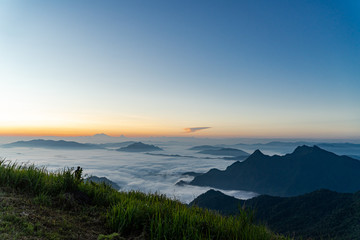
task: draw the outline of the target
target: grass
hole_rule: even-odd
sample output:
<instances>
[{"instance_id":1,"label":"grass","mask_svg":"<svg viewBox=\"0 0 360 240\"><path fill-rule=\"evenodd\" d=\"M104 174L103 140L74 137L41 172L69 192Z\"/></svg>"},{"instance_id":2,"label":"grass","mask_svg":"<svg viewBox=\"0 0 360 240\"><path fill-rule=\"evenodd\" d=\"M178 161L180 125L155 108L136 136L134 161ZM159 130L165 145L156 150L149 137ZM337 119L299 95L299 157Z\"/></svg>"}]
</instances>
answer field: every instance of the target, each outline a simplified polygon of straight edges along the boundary
<instances>
[{"instance_id":1,"label":"grass","mask_svg":"<svg viewBox=\"0 0 360 240\"><path fill-rule=\"evenodd\" d=\"M8 188L0 188L0 239L79 239L83 240L88 239L96 239L101 234L105 234L109 231L104 227L105 219L104 213L102 216L100 211L92 207L85 207L75 210L64 210L58 207L52 206L44 206L38 203L34 197L18 192Z\"/></svg>"},{"instance_id":2,"label":"grass","mask_svg":"<svg viewBox=\"0 0 360 240\"><path fill-rule=\"evenodd\" d=\"M217 213L195 207L190 207L177 201L160 194L147 194L135 191L127 192L119 192L105 184L83 181L81 168L73 169L69 168L54 172L50 172L43 168L39 168L32 165L21 165L4 160L0 162L0 186L5 197L1 197L1 206L3 210L0 216L0 239L7 239L220 239L287 239L270 232L266 227L253 224L251 213L241 210L240 216L232 217L225 217ZM22 211L24 205L26 210Z\"/></svg>"}]
</instances>

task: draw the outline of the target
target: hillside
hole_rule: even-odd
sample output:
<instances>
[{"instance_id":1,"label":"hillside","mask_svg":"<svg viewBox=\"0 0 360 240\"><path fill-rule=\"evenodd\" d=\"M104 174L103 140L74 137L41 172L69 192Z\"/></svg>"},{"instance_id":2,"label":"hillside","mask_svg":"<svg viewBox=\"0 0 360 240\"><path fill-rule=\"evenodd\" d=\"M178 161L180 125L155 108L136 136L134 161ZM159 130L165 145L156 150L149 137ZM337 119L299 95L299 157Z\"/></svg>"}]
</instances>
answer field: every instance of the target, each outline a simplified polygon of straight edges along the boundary
<instances>
[{"instance_id":1,"label":"hillside","mask_svg":"<svg viewBox=\"0 0 360 240\"><path fill-rule=\"evenodd\" d=\"M254 224L249 216L244 211L241 216L233 217L225 217L206 210L188 206L159 194L147 194L139 192L118 192L109 185L86 181L82 177L82 170L79 166L76 170L66 169L53 173L43 168L37 168L32 165L18 165L10 162L0 161L0 192L2 211L0 215L0 239L79 239L83 240L102 239L242 239L274 240L286 238L273 234L263 226Z\"/></svg>"},{"instance_id":2,"label":"hillside","mask_svg":"<svg viewBox=\"0 0 360 240\"><path fill-rule=\"evenodd\" d=\"M105 209L93 207L85 207L70 198L49 199L43 196L34 196L15 191L11 188L1 186L0 191L0 239L56 239L97 240L99 236L113 233L106 225L105 217L104 213Z\"/></svg>"},{"instance_id":3,"label":"hillside","mask_svg":"<svg viewBox=\"0 0 360 240\"><path fill-rule=\"evenodd\" d=\"M254 211L254 216L257 222L265 223L272 230L287 235L294 235L298 238L325 239L356 239L360 234L360 224L359 220L360 214L360 191L354 194L342 193L338 193L327 190L320 190L300 196L287 198L281 197L274 197L263 195L244 201L224 194L218 191L211 190L197 197L190 205L195 205L204 208L215 210L226 215L234 215L239 214L239 207L245 207Z\"/></svg>"},{"instance_id":4,"label":"hillside","mask_svg":"<svg viewBox=\"0 0 360 240\"><path fill-rule=\"evenodd\" d=\"M125 147L120 147L122 148L117 149L117 151L132 152L145 152L158 151L162 151L162 149L156 146L148 144L145 144L141 142L135 142L137 143L133 143Z\"/></svg>"},{"instance_id":5,"label":"hillside","mask_svg":"<svg viewBox=\"0 0 360 240\"><path fill-rule=\"evenodd\" d=\"M351 158L346 156L340 156L317 147L302 146L296 148L293 153L282 156L267 156L257 150L243 162L236 162L228 167L223 171L216 169L212 169L206 173L196 177L190 183L191 185L208 186L223 189L228 189L243 190L276 196L294 196L314 191L318 189L328 189L339 192L355 192L360 190L360 161Z\"/></svg>"}]
</instances>

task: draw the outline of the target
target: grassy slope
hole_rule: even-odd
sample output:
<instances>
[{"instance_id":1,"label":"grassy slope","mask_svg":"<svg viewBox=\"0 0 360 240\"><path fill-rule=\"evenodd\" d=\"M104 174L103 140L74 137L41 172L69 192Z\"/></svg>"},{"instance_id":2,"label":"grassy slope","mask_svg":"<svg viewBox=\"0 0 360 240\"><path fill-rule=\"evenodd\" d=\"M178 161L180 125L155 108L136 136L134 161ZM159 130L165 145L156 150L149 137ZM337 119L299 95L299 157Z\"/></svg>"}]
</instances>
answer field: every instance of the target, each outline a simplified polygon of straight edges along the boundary
<instances>
[{"instance_id":1,"label":"grassy slope","mask_svg":"<svg viewBox=\"0 0 360 240\"><path fill-rule=\"evenodd\" d=\"M83 208L77 208L65 210L54 206L44 205L41 199L18 193L4 188L0 190L0 239L88 239L96 239L101 234L105 234L110 231L104 227L105 218L98 209L91 207Z\"/></svg>"},{"instance_id":2,"label":"grassy slope","mask_svg":"<svg viewBox=\"0 0 360 240\"><path fill-rule=\"evenodd\" d=\"M33 166L21 166L0 160L0 185L2 189L0 193L0 206L3 210L0 215L0 239L101 239L101 236L115 232L113 238L109 235L103 239L146 239L285 239L270 232L263 226L253 225L251 215L245 212L236 217L225 217L210 211L200 209L196 207L189 208L185 205L159 194L146 194L138 192L120 193L106 185L83 181L81 175L81 168L76 171L67 169L54 173L49 172L43 168L39 169Z\"/></svg>"}]
</instances>

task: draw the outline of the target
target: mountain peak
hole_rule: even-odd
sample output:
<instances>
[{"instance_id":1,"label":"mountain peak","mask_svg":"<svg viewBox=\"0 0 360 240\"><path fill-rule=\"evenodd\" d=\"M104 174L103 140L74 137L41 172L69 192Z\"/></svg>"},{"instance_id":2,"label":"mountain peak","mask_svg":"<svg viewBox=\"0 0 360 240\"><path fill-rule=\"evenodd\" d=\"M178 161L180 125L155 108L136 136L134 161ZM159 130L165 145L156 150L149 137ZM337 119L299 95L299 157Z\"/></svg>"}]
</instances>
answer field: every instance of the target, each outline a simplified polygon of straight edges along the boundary
<instances>
[{"instance_id":1,"label":"mountain peak","mask_svg":"<svg viewBox=\"0 0 360 240\"><path fill-rule=\"evenodd\" d=\"M148 144L145 144L141 142L136 142L124 147L117 149L117 151L134 152L144 152L157 151L161 151L162 149L156 146Z\"/></svg>"},{"instance_id":2,"label":"mountain peak","mask_svg":"<svg viewBox=\"0 0 360 240\"><path fill-rule=\"evenodd\" d=\"M264 154L258 149L254 151L252 155L253 156L264 156Z\"/></svg>"},{"instance_id":3,"label":"mountain peak","mask_svg":"<svg viewBox=\"0 0 360 240\"><path fill-rule=\"evenodd\" d=\"M270 156L262 154L258 149L243 162L236 162L222 171L210 171L194 178L191 183L192 185L207 186L220 189L233 190L242 190L271 195L280 196L293 196L324 188L340 192L352 192L359 191L360 187L360 161L347 157L342 157L322 149L316 146L307 146L303 145L295 149L293 153L280 156Z\"/></svg>"},{"instance_id":4,"label":"mountain peak","mask_svg":"<svg viewBox=\"0 0 360 240\"><path fill-rule=\"evenodd\" d=\"M104 133L100 133L93 135L93 137L110 137L110 136Z\"/></svg>"},{"instance_id":5,"label":"mountain peak","mask_svg":"<svg viewBox=\"0 0 360 240\"><path fill-rule=\"evenodd\" d=\"M293 154L298 154L303 155L316 152L320 150L321 152L322 148L321 150L318 146L315 145L311 147L312 146L303 145L302 146L298 146L294 151Z\"/></svg>"}]
</instances>

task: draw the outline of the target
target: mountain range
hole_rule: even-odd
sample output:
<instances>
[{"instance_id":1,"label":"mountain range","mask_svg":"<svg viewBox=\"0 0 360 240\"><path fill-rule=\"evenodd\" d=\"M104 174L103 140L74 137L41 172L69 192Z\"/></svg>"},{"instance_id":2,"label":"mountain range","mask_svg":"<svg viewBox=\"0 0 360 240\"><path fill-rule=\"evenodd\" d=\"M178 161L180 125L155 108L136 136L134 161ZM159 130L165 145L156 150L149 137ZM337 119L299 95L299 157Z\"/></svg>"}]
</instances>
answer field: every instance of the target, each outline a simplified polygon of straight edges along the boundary
<instances>
[{"instance_id":1,"label":"mountain range","mask_svg":"<svg viewBox=\"0 0 360 240\"><path fill-rule=\"evenodd\" d=\"M94 144L84 143L80 143L72 141L67 141L61 140L57 141L53 140L35 139L37 140L23 141L19 141L7 144L1 146L6 148L19 147L39 148L60 149L101 149L102 147L98 145Z\"/></svg>"},{"instance_id":2,"label":"mountain range","mask_svg":"<svg viewBox=\"0 0 360 240\"><path fill-rule=\"evenodd\" d=\"M142 143L142 142L127 141L115 143L92 144L90 143L81 143L73 141L55 140L51 140L37 139L35 140L23 141L19 141L11 143L1 145L1 147L6 148L12 148L21 147L34 148L57 149L64 149L81 150L102 149L106 149L129 152L143 152L158 151L163 150L156 146Z\"/></svg>"},{"instance_id":3,"label":"mountain range","mask_svg":"<svg viewBox=\"0 0 360 240\"><path fill-rule=\"evenodd\" d=\"M249 156L250 154L244 151L238 149L230 148L220 148L218 149L207 149L199 151L198 153L205 154L220 156L228 156L239 157L243 157L245 158Z\"/></svg>"},{"instance_id":4,"label":"mountain range","mask_svg":"<svg viewBox=\"0 0 360 240\"><path fill-rule=\"evenodd\" d=\"M285 154L292 150L298 146L306 145L310 146L315 145L321 148L335 153L339 155L345 155L359 157L360 155L360 144L344 142L345 143L337 142L332 143L322 142L298 141L291 142L287 141L272 141L267 143L255 143L253 144L239 143L231 146L235 147L239 147L248 151L253 151L257 149L261 149L263 151L277 152L283 154Z\"/></svg>"},{"instance_id":5,"label":"mountain range","mask_svg":"<svg viewBox=\"0 0 360 240\"><path fill-rule=\"evenodd\" d=\"M199 151L208 150L217 150L221 148L222 148L222 147L207 145L201 145L199 146L195 146L190 148L189 150Z\"/></svg>"},{"instance_id":6,"label":"mountain range","mask_svg":"<svg viewBox=\"0 0 360 240\"><path fill-rule=\"evenodd\" d=\"M252 191L261 194L266 194L276 196L294 196L311 192L320 189L328 189L339 192L355 192L360 190L360 161L346 156L340 156L322 149L316 146L310 147L305 145L296 148L293 153L282 156L275 155L271 156L265 155L261 152L258 149L243 162L235 162L224 170L212 169L206 173L196 177L188 184L192 185L203 186L208 186L220 189Z\"/></svg>"},{"instance_id":7,"label":"mountain range","mask_svg":"<svg viewBox=\"0 0 360 240\"><path fill-rule=\"evenodd\" d=\"M241 209L245 208L253 212L255 221L259 223L265 224L273 231L293 237L296 239L339 239L344 240L359 239L360 233L360 192L354 193L339 193L323 189L295 197L275 197L266 195L262 195L248 200L241 200L226 195L219 191L211 190L199 196L189 204L217 211L225 215L238 215Z\"/></svg>"},{"instance_id":8,"label":"mountain range","mask_svg":"<svg viewBox=\"0 0 360 240\"><path fill-rule=\"evenodd\" d=\"M145 152L158 151L162 151L162 149L154 145L146 144L145 144L141 142L136 142L124 147L117 149L117 151L132 152Z\"/></svg>"}]
</instances>

